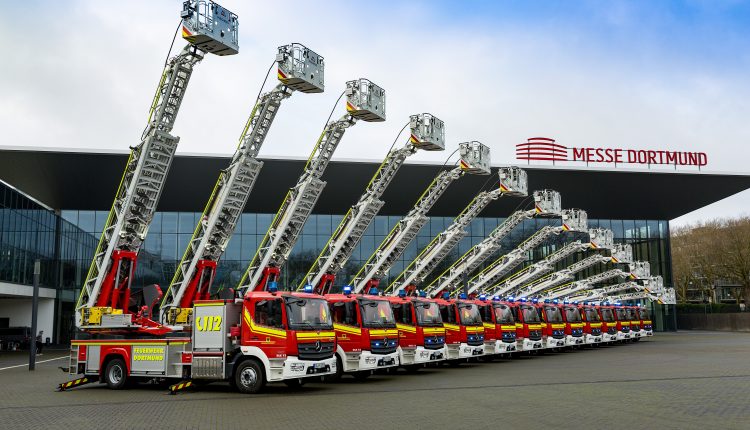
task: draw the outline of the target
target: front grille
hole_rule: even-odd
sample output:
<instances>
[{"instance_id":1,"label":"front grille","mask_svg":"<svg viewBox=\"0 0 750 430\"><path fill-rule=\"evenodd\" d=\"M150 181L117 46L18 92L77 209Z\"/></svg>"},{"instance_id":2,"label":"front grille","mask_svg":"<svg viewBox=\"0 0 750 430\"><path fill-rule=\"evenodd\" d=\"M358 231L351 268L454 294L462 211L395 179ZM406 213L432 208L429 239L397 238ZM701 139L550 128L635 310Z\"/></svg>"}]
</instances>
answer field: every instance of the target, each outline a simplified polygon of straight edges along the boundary
<instances>
[{"instance_id":1,"label":"front grille","mask_svg":"<svg viewBox=\"0 0 750 430\"><path fill-rule=\"evenodd\" d=\"M597 328L592 328L592 335L597 336L601 334L601 329Z\"/></svg>"},{"instance_id":2,"label":"front grille","mask_svg":"<svg viewBox=\"0 0 750 430\"><path fill-rule=\"evenodd\" d=\"M445 343L444 337L440 336L426 336L424 345L425 349L434 350L439 349L443 347Z\"/></svg>"},{"instance_id":3,"label":"front grille","mask_svg":"<svg viewBox=\"0 0 750 430\"><path fill-rule=\"evenodd\" d=\"M615 327L608 327L607 332L607 333L611 335L616 334L617 331Z\"/></svg>"},{"instance_id":4,"label":"front grille","mask_svg":"<svg viewBox=\"0 0 750 430\"><path fill-rule=\"evenodd\" d=\"M638 331L640 330L640 326L639 325L635 325L631 327L633 331L634 330Z\"/></svg>"},{"instance_id":5,"label":"front grille","mask_svg":"<svg viewBox=\"0 0 750 430\"><path fill-rule=\"evenodd\" d=\"M536 341L538 341L542 339L542 336L541 331L530 331L529 334L528 338L531 340Z\"/></svg>"},{"instance_id":6,"label":"front grille","mask_svg":"<svg viewBox=\"0 0 750 430\"><path fill-rule=\"evenodd\" d=\"M334 351L334 342L315 342L313 343L304 343L298 344L298 357L302 360L324 360L333 357Z\"/></svg>"},{"instance_id":7,"label":"front grille","mask_svg":"<svg viewBox=\"0 0 750 430\"><path fill-rule=\"evenodd\" d=\"M396 352L398 344L398 341L395 339L384 339L380 340L371 340L371 352L374 354L390 354Z\"/></svg>"},{"instance_id":8,"label":"front grille","mask_svg":"<svg viewBox=\"0 0 750 430\"><path fill-rule=\"evenodd\" d=\"M484 336L482 335L468 335L467 338L467 344L470 346L480 346L484 344Z\"/></svg>"}]
</instances>

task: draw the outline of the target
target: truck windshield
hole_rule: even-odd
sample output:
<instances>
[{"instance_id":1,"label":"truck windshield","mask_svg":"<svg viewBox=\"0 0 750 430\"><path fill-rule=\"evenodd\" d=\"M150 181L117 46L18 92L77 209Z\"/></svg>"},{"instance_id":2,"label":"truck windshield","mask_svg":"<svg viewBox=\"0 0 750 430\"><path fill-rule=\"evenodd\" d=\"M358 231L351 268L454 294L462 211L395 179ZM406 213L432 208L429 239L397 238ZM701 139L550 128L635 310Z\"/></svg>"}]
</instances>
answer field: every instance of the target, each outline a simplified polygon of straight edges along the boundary
<instances>
[{"instance_id":1,"label":"truck windshield","mask_svg":"<svg viewBox=\"0 0 750 430\"><path fill-rule=\"evenodd\" d=\"M441 317L441 311L436 303L430 302L417 301L414 303L417 317L417 323L421 326L438 326L442 325L443 321Z\"/></svg>"},{"instance_id":2,"label":"truck windshield","mask_svg":"<svg viewBox=\"0 0 750 430\"><path fill-rule=\"evenodd\" d=\"M494 305L494 309L495 317L497 322L503 324L514 324L514 318L510 307L504 304Z\"/></svg>"},{"instance_id":3,"label":"truck windshield","mask_svg":"<svg viewBox=\"0 0 750 430\"><path fill-rule=\"evenodd\" d=\"M559 308L555 306L545 306L546 321L550 323L556 323L563 322L562 315Z\"/></svg>"},{"instance_id":4,"label":"truck windshield","mask_svg":"<svg viewBox=\"0 0 750 430\"><path fill-rule=\"evenodd\" d=\"M573 306L568 306L564 308L566 321L570 323L578 323L582 321L581 315L579 310L577 307Z\"/></svg>"},{"instance_id":5,"label":"truck windshield","mask_svg":"<svg viewBox=\"0 0 750 430\"><path fill-rule=\"evenodd\" d=\"M614 321L614 317L612 309L608 308L601 308L601 313L602 321L607 322L612 322Z\"/></svg>"},{"instance_id":6,"label":"truck windshield","mask_svg":"<svg viewBox=\"0 0 750 430\"><path fill-rule=\"evenodd\" d=\"M625 321L629 320L629 318L625 309L621 308L616 308L616 312L617 320L620 321Z\"/></svg>"},{"instance_id":7,"label":"truck windshield","mask_svg":"<svg viewBox=\"0 0 750 430\"><path fill-rule=\"evenodd\" d=\"M489 304L484 304L482 305L478 305L479 310L481 315L481 318L484 323L493 323L493 315L492 317L493 309Z\"/></svg>"},{"instance_id":8,"label":"truck windshield","mask_svg":"<svg viewBox=\"0 0 750 430\"><path fill-rule=\"evenodd\" d=\"M638 311L640 315L640 319L643 320L650 320L650 315L648 310L644 308L642 308L638 310Z\"/></svg>"},{"instance_id":9,"label":"truck windshield","mask_svg":"<svg viewBox=\"0 0 750 430\"><path fill-rule=\"evenodd\" d=\"M310 330L329 329L333 328L330 310L326 301L322 299L299 298L293 296L289 297L285 297L286 310L290 329L295 330Z\"/></svg>"},{"instance_id":10,"label":"truck windshield","mask_svg":"<svg viewBox=\"0 0 750 430\"><path fill-rule=\"evenodd\" d=\"M459 303L458 305L461 324L466 325L481 325L482 323L481 316L477 305L472 303Z\"/></svg>"},{"instance_id":11,"label":"truck windshield","mask_svg":"<svg viewBox=\"0 0 750 430\"><path fill-rule=\"evenodd\" d=\"M599 322L600 320L599 316L595 309L593 308L584 308L587 323L588 322Z\"/></svg>"},{"instance_id":12,"label":"truck windshield","mask_svg":"<svg viewBox=\"0 0 750 430\"><path fill-rule=\"evenodd\" d=\"M524 323L537 323L541 322L539 315L535 307L527 305L523 305L519 308L521 308Z\"/></svg>"},{"instance_id":13,"label":"truck windshield","mask_svg":"<svg viewBox=\"0 0 750 430\"><path fill-rule=\"evenodd\" d=\"M395 319L389 303L387 300L361 300L360 303L362 318L364 327L396 327Z\"/></svg>"},{"instance_id":14,"label":"truck windshield","mask_svg":"<svg viewBox=\"0 0 750 430\"><path fill-rule=\"evenodd\" d=\"M448 323L455 324L456 322L454 307L451 303L450 305L439 305L440 314L443 322Z\"/></svg>"}]
</instances>

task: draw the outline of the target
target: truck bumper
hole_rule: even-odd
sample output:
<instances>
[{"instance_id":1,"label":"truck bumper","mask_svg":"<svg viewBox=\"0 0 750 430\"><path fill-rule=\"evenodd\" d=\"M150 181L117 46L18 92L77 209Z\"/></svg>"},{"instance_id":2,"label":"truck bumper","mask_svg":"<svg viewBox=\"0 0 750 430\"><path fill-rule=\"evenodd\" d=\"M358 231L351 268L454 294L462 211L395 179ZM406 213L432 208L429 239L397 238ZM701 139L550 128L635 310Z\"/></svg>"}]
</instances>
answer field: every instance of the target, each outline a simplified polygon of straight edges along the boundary
<instances>
[{"instance_id":1,"label":"truck bumper","mask_svg":"<svg viewBox=\"0 0 750 430\"><path fill-rule=\"evenodd\" d=\"M556 339L550 336L551 337L547 337L545 344L545 348L549 349L553 348L564 347L566 342L564 338L562 339Z\"/></svg>"},{"instance_id":2,"label":"truck bumper","mask_svg":"<svg viewBox=\"0 0 750 430\"><path fill-rule=\"evenodd\" d=\"M624 333L620 331L618 331L616 337L617 340L626 340L631 338L631 334L629 333Z\"/></svg>"},{"instance_id":3,"label":"truck bumper","mask_svg":"<svg viewBox=\"0 0 750 430\"><path fill-rule=\"evenodd\" d=\"M568 346L575 346L584 344L584 339L581 337L576 337L569 335L567 335L565 339L565 345Z\"/></svg>"},{"instance_id":4,"label":"truck bumper","mask_svg":"<svg viewBox=\"0 0 750 430\"><path fill-rule=\"evenodd\" d=\"M389 354L374 354L369 351L363 351L356 354L359 355L359 360L355 360L347 351L346 355L346 366L344 369L345 372L356 372L364 370L371 370L384 369L391 367L398 366L398 350Z\"/></svg>"},{"instance_id":5,"label":"truck bumper","mask_svg":"<svg viewBox=\"0 0 750 430\"><path fill-rule=\"evenodd\" d=\"M446 345L438 349L427 349L422 346L418 346L414 348L403 348L399 347L398 354L399 352L399 365L404 366L424 364L441 361L446 359L448 355Z\"/></svg>"},{"instance_id":6,"label":"truck bumper","mask_svg":"<svg viewBox=\"0 0 750 430\"><path fill-rule=\"evenodd\" d=\"M493 340L495 341L486 342L484 348L484 354L508 354L514 352L518 350L516 342L507 343L500 340Z\"/></svg>"},{"instance_id":7,"label":"truck bumper","mask_svg":"<svg viewBox=\"0 0 750 430\"><path fill-rule=\"evenodd\" d=\"M641 330L642 336L643 337L649 337L653 336L653 330Z\"/></svg>"},{"instance_id":8,"label":"truck bumper","mask_svg":"<svg viewBox=\"0 0 750 430\"><path fill-rule=\"evenodd\" d=\"M461 343L459 346L459 351L458 358L461 359L470 358L480 356L484 354L484 345L474 346L470 346L466 343Z\"/></svg>"},{"instance_id":9,"label":"truck bumper","mask_svg":"<svg viewBox=\"0 0 750 430\"><path fill-rule=\"evenodd\" d=\"M288 357L284 362L281 378L277 379L271 379L269 376L269 381L291 379L334 374L336 371L336 359L334 355L332 358L318 361L301 360L296 357Z\"/></svg>"},{"instance_id":10,"label":"truck bumper","mask_svg":"<svg viewBox=\"0 0 750 430\"><path fill-rule=\"evenodd\" d=\"M524 339L518 341L518 346L520 351L530 351L543 349L544 345L542 340L536 340Z\"/></svg>"},{"instance_id":11,"label":"truck bumper","mask_svg":"<svg viewBox=\"0 0 750 430\"><path fill-rule=\"evenodd\" d=\"M588 344L594 344L601 343L603 340L603 336L601 335L586 334L585 339L585 343Z\"/></svg>"},{"instance_id":12,"label":"truck bumper","mask_svg":"<svg viewBox=\"0 0 750 430\"><path fill-rule=\"evenodd\" d=\"M602 341L605 342L613 342L617 340L617 334L613 334L603 333L602 336Z\"/></svg>"}]
</instances>

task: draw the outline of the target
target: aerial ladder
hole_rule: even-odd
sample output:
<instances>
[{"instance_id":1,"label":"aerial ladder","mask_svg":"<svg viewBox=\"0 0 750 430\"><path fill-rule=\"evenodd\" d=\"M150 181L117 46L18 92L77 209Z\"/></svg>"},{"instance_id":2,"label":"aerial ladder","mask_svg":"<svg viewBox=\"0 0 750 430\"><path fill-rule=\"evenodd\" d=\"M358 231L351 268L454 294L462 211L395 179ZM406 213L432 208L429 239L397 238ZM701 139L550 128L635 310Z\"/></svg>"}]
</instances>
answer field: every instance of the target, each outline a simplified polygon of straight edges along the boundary
<instances>
[{"instance_id":1,"label":"aerial ladder","mask_svg":"<svg viewBox=\"0 0 750 430\"><path fill-rule=\"evenodd\" d=\"M482 191L456 216L452 224L432 240L394 281L390 284L386 291L397 294L402 290L406 290L411 293L415 293L416 289L435 268L468 233L467 229L471 223L489 203L503 196L515 196L526 197L528 193L528 183L526 171L516 167L501 167L498 171L499 185L496 189L489 191Z\"/></svg>"},{"instance_id":2,"label":"aerial ladder","mask_svg":"<svg viewBox=\"0 0 750 430\"><path fill-rule=\"evenodd\" d=\"M565 298L571 301L600 301L617 293L621 293L628 290L644 291L653 294L663 294L665 291L663 283L663 279L660 275L649 278L641 279L640 283L636 281L628 281L577 292L576 294Z\"/></svg>"},{"instance_id":3,"label":"aerial ladder","mask_svg":"<svg viewBox=\"0 0 750 430\"><path fill-rule=\"evenodd\" d=\"M354 125L359 119L369 122L380 122L385 120L385 93L383 89L366 79L347 81L345 93L347 98L346 107L347 113L339 119L326 125L309 158L297 183L286 195L239 284L237 290L243 290L249 293L255 291L265 291L270 282L277 282L281 268L288 258L304 225L313 209L326 184L321 178L333 154L348 128Z\"/></svg>"},{"instance_id":4,"label":"aerial ladder","mask_svg":"<svg viewBox=\"0 0 750 430\"><path fill-rule=\"evenodd\" d=\"M607 255L593 254L582 259L558 271L537 279L526 285L523 285L505 293L518 297L528 298L534 295L541 291L552 288L575 279L577 273L601 263L607 263L611 261L611 257ZM503 289L507 288L507 284L504 284Z\"/></svg>"},{"instance_id":5,"label":"aerial ladder","mask_svg":"<svg viewBox=\"0 0 750 430\"><path fill-rule=\"evenodd\" d=\"M562 224L558 226L547 225L538 230L510 252L497 259L468 281L468 294L474 294L480 291L490 293L494 284L516 266L526 260L528 252L542 244L552 236L567 232L587 232L587 215L585 211L578 209L566 209L561 211ZM504 294L501 292L494 292L492 296ZM453 294L458 294L457 290Z\"/></svg>"},{"instance_id":6,"label":"aerial ladder","mask_svg":"<svg viewBox=\"0 0 750 430\"><path fill-rule=\"evenodd\" d=\"M594 288L594 284L599 284L617 278L633 280L646 279L650 277L650 264L647 262L640 262L636 261L628 264L623 268L617 268L598 273L578 281L569 282L549 288L545 290L539 290L537 293L540 298L551 299L568 297L580 291L588 290Z\"/></svg>"},{"instance_id":7,"label":"aerial ladder","mask_svg":"<svg viewBox=\"0 0 750 430\"><path fill-rule=\"evenodd\" d=\"M489 148L478 141L459 143L459 150L460 158L458 167L448 170L443 170L436 176L428 187L419 198L409 213L396 224L352 280L353 292L358 293L377 288L381 279L386 276L391 267L429 219L426 214L443 194L451 183L466 174L490 175L490 159Z\"/></svg>"},{"instance_id":8,"label":"aerial ladder","mask_svg":"<svg viewBox=\"0 0 750 430\"><path fill-rule=\"evenodd\" d=\"M406 159L421 149L431 151L442 151L445 147L445 133L443 121L428 113L409 116L410 138L404 147L391 150L383 161L367 186L366 190L357 203L350 208L298 287L298 291L303 290L306 285L312 285L315 293L322 294L329 293L337 274L349 259L364 233L384 204L380 198Z\"/></svg>"},{"instance_id":9,"label":"aerial ladder","mask_svg":"<svg viewBox=\"0 0 750 430\"><path fill-rule=\"evenodd\" d=\"M236 15L212 1L184 1L181 16L181 33L188 43L179 54L167 61L150 108L147 127L142 134L140 143L133 147L103 231L76 305L76 324L78 328L105 329L132 327L144 330L161 330L155 322L132 313L129 307L132 281L135 273L137 255L145 239L167 177L180 138L170 134L174 124L195 66L209 53L221 56L238 54L238 21Z\"/></svg>"},{"instance_id":10,"label":"aerial ladder","mask_svg":"<svg viewBox=\"0 0 750 430\"><path fill-rule=\"evenodd\" d=\"M567 244L552 253L543 259L533 264L528 266L505 279L498 285L498 289L511 291L552 271L557 264L572 255L590 249L599 250L597 249L610 250L615 246L613 242L613 233L610 229L595 228L589 230L589 241L583 242L579 240L574 241Z\"/></svg>"},{"instance_id":11,"label":"aerial ladder","mask_svg":"<svg viewBox=\"0 0 750 430\"><path fill-rule=\"evenodd\" d=\"M257 157L283 101L297 91L305 93L319 93L324 91L324 62L322 57L301 44L293 43L278 48L276 57L278 84L271 90L258 98L242 131L237 148L228 167L221 171L206 206L161 303L161 321L170 325L189 324L194 300L209 300L212 283L215 277L217 265L233 234L263 165Z\"/></svg>"},{"instance_id":12,"label":"aerial ladder","mask_svg":"<svg viewBox=\"0 0 750 430\"><path fill-rule=\"evenodd\" d=\"M647 299L662 304L672 305L676 304L676 291L672 288L666 288L662 294L655 294L645 291L639 291L610 296L606 297L604 300L611 303L619 303L625 301Z\"/></svg>"},{"instance_id":13,"label":"aerial ladder","mask_svg":"<svg viewBox=\"0 0 750 430\"><path fill-rule=\"evenodd\" d=\"M501 242L513 229L525 220L535 217L546 217L561 216L561 203L560 194L553 190L538 190L533 192L534 209L515 211L499 225L483 240L471 248L430 284L425 288L435 296L439 296L441 291L451 291L457 289L462 277L472 273L488 258L501 248Z\"/></svg>"}]
</instances>

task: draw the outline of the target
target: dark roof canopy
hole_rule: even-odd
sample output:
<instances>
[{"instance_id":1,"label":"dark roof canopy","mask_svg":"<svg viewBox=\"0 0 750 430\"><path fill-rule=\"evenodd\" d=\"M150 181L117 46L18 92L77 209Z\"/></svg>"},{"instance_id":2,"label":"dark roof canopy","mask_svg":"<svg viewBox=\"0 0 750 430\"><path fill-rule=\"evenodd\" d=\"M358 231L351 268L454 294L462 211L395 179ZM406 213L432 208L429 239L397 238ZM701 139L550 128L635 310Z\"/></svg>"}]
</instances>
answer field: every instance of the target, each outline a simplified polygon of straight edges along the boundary
<instances>
[{"instance_id":1,"label":"dark roof canopy","mask_svg":"<svg viewBox=\"0 0 750 430\"><path fill-rule=\"evenodd\" d=\"M563 208L585 208L590 218L670 220L746 189L750 188L750 175L615 169L610 170L530 166L521 166L528 170L529 191L546 188L557 190L562 194ZM10 184L55 209L108 210L127 158L126 153L69 151L58 151L47 149L0 149L0 179ZM159 207L160 211L201 211L215 182L219 171L228 165L229 156L201 155L178 155L175 159ZM315 213L344 214L359 197L379 165L375 161L332 161L323 178L328 184L316 206ZM306 161L299 159L264 159L264 165L245 212L275 213L286 190L294 185ZM402 215L407 213L422 192L442 167L428 164L405 164L383 196L385 203L380 215ZM453 183L429 214L436 216L455 216L484 185L485 189L496 183L496 178L467 175ZM517 208L521 200L517 198L503 198L493 203L483 212L483 216L504 217Z\"/></svg>"}]
</instances>

